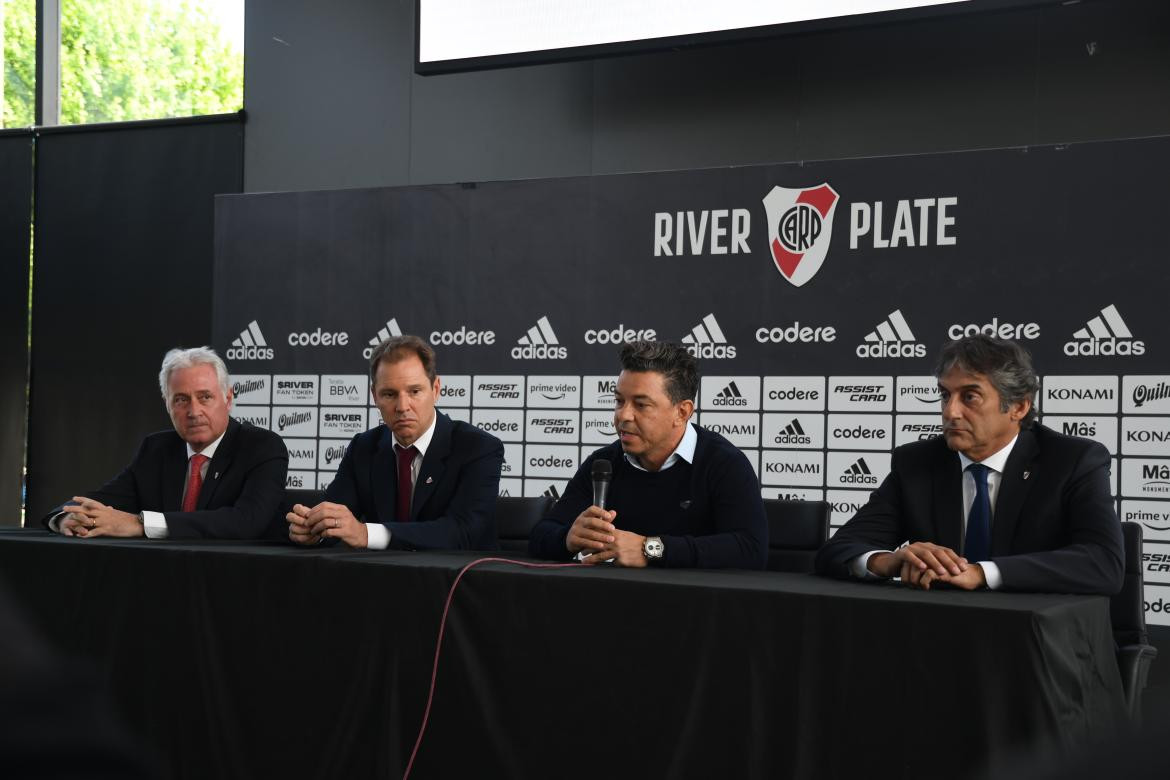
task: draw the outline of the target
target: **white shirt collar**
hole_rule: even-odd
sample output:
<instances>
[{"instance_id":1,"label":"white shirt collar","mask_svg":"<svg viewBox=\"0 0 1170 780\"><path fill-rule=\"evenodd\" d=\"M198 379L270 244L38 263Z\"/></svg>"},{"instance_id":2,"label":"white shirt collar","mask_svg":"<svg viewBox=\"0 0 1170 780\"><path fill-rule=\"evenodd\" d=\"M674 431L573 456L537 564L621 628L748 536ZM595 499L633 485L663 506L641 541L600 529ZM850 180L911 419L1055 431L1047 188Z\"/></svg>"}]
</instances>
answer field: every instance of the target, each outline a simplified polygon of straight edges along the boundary
<instances>
[{"instance_id":1,"label":"white shirt collar","mask_svg":"<svg viewBox=\"0 0 1170 780\"><path fill-rule=\"evenodd\" d=\"M437 422L438 410L436 409L432 418L432 422L426 430L412 445L417 449L418 453L417 457L425 456L425 453L433 437ZM397 440L392 433L392 438L395 444L401 446Z\"/></svg>"},{"instance_id":2,"label":"white shirt collar","mask_svg":"<svg viewBox=\"0 0 1170 780\"><path fill-rule=\"evenodd\" d=\"M979 462L998 473L1003 473L1008 458L1018 438L1018 433L1008 444L992 455ZM961 470L965 472L968 466L975 462L960 451L959 456L961 466Z\"/></svg>"},{"instance_id":3,"label":"white shirt collar","mask_svg":"<svg viewBox=\"0 0 1170 780\"><path fill-rule=\"evenodd\" d=\"M697 442L697 432L693 424L688 422L686 431L675 450L665 460L659 471L663 471L674 465L680 458L688 463L693 463ZM628 453L624 453L626 460L637 469L648 472L638 461L635 456Z\"/></svg>"},{"instance_id":4,"label":"white shirt collar","mask_svg":"<svg viewBox=\"0 0 1170 780\"><path fill-rule=\"evenodd\" d=\"M203 449L199 454L206 456L209 460L214 457L215 452L226 434L226 427L225 431L215 440ZM188 442L186 446L188 461L197 453Z\"/></svg>"}]
</instances>

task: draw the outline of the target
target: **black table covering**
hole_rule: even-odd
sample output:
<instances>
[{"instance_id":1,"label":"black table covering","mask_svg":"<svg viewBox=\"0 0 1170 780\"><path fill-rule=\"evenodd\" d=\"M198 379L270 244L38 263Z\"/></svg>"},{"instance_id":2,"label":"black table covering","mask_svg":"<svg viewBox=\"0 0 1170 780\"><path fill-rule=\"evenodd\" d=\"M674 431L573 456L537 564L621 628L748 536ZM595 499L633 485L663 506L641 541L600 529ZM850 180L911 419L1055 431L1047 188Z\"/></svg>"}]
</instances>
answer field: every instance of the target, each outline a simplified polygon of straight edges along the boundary
<instances>
[{"instance_id":1,"label":"black table covering","mask_svg":"<svg viewBox=\"0 0 1170 780\"><path fill-rule=\"evenodd\" d=\"M900 778L925 774L968 777L1028 754L1056 753L1113 732L1125 715L1104 597L945 591L929 592L768 572L627 570L604 567L540 570L489 562L466 573L451 608L429 724L412 777L575 777ZM0 577L42 629L69 653L96 662L128 723L168 758L175 778L400 778L423 716L442 606L458 570L480 555L301 549L280 545L67 539L32 530L0 530Z\"/></svg>"}]
</instances>

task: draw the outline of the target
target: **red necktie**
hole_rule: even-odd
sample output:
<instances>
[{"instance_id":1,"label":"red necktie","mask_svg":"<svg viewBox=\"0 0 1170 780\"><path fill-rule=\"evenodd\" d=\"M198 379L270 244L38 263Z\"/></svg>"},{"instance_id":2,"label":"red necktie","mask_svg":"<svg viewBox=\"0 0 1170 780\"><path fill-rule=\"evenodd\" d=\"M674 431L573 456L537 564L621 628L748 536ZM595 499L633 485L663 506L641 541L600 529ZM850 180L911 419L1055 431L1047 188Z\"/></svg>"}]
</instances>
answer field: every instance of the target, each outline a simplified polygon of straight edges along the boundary
<instances>
[{"instance_id":1,"label":"red necktie","mask_svg":"<svg viewBox=\"0 0 1170 780\"><path fill-rule=\"evenodd\" d=\"M182 512L191 512L195 510L203 482L202 469L203 463L209 460L207 456L200 454L194 454L190 460L190 470L182 507Z\"/></svg>"},{"instance_id":2,"label":"red necktie","mask_svg":"<svg viewBox=\"0 0 1170 780\"><path fill-rule=\"evenodd\" d=\"M412 465L417 451L414 446L403 448L395 444L398 461L397 521L402 522L410 521L410 511L413 488L412 471Z\"/></svg>"}]
</instances>

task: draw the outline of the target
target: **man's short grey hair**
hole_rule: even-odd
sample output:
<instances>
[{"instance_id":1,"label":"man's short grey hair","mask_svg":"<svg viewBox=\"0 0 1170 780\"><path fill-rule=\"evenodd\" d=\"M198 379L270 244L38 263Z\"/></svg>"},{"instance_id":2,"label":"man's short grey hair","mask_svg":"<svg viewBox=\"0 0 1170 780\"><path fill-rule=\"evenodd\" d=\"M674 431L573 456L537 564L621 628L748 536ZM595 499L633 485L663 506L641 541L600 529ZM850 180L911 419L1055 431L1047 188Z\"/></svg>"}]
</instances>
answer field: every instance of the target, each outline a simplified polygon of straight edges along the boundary
<instances>
[{"instance_id":1,"label":"man's short grey hair","mask_svg":"<svg viewBox=\"0 0 1170 780\"><path fill-rule=\"evenodd\" d=\"M206 346L198 347L185 349L177 348L169 350L163 359L159 377L160 390L169 411L170 408L169 379L174 371L193 367L199 365L212 365L215 369L221 391L226 399L230 384L230 377L225 363L213 349Z\"/></svg>"},{"instance_id":2,"label":"man's short grey hair","mask_svg":"<svg viewBox=\"0 0 1170 780\"><path fill-rule=\"evenodd\" d=\"M1029 428L1036 419L1035 398L1040 385L1029 353L1023 346L1014 341L977 334L953 341L944 346L935 368L935 378L940 378L954 368L972 374L983 374L1000 396L1000 411L1006 412L1012 404L1027 400L1030 404L1029 410L1020 422L1022 428Z\"/></svg>"}]
</instances>

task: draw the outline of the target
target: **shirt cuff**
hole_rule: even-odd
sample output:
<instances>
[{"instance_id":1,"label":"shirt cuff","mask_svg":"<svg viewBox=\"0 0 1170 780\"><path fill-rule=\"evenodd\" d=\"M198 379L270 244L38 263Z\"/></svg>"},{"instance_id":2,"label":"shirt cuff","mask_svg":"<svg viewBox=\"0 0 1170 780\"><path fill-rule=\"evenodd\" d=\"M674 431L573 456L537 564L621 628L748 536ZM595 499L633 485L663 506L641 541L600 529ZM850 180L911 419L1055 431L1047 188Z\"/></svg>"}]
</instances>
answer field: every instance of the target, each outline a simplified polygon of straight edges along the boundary
<instances>
[{"instance_id":1,"label":"shirt cuff","mask_svg":"<svg viewBox=\"0 0 1170 780\"><path fill-rule=\"evenodd\" d=\"M861 579L885 579L875 574L868 569L868 561L873 555L884 552L891 552L882 550L874 550L858 556L849 561L849 572L853 577Z\"/></svg>"},{"instance_id":2,"label":"shirt cuff","mask_svg":"<svg viewBox=\"0 0 1170 780\"><path fill-rule=\"evenodd\" d=\"M169 535L169 530L163 513L152 511L143 511L142 514L144 531L146 538L157 539L167 539Z\"/></svg>"},{"instance_id":3,"label":"shirt cuff","mask_svg":"<svg viewBox=\"0 0 1170 780\"><path fill-rule=\"evenodd\" d=\"M61 533L60 524L64 517L70 513L63 511L59 512L49 519L48 524L50 531L57 533Z\"/></svg>"},{"instance_id":4,"label":"shirt cuff","mask_svg":"<svg viewBox=\"0 0 1170 780\"><path fill-rule=\"evenodd\" d=\"M983 571L987 587L991 590L996 590L1002 587L1002 576L998 567L993 561L980 561L978 563Z\"/></svg>"},{"instance_id":5,"label":"shirt cuff","mask_svg":"<svg viewBox=\"0 0 1170 780\"><path fill-rule=\"evenodd\" d=\"M367 548L375 550L383 550L388 548L391 536L389 529L384 524L378 523L365 523L368 538L367 543Z\"/></svg>"}]
</instances>

